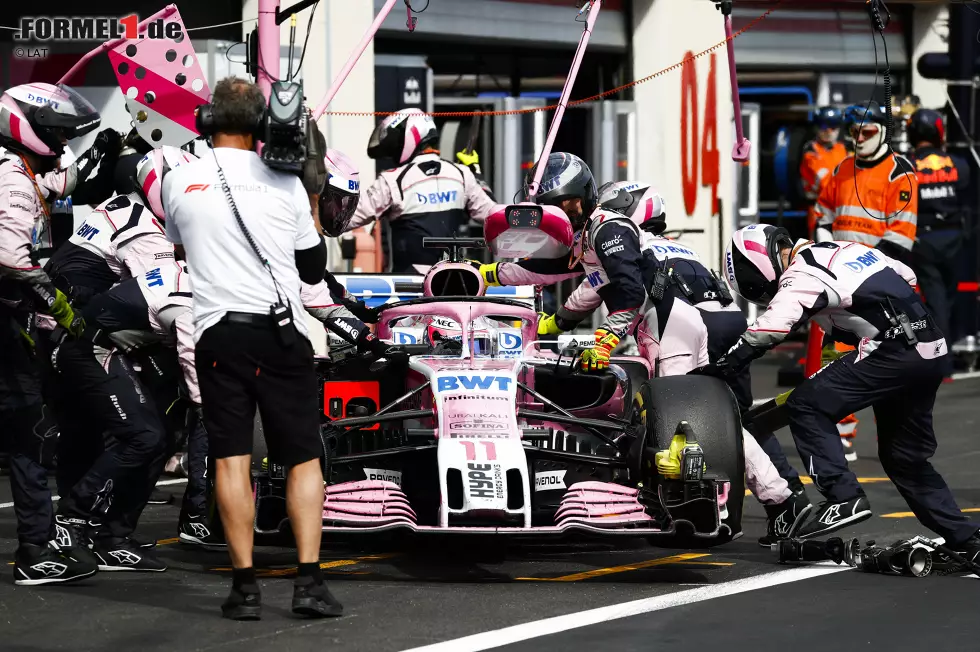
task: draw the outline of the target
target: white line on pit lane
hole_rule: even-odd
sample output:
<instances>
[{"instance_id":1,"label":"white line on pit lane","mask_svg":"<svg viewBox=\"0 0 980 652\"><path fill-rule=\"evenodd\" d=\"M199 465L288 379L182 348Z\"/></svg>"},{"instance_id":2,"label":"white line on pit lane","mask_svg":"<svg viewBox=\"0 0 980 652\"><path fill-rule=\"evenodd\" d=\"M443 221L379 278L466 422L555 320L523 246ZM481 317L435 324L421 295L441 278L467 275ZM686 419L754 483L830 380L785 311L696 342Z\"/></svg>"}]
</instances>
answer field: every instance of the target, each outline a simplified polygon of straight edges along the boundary
<instances>
[{"instance_id":1,"label":"white line on pit lane","mask_svg":"<svg viewBox=\"0 0 980 652\"><path fill-rule=\"evenodd\" d=\"M156 483L156 487L173 485L185 483L187 482L187 478L180 478L176 479L162 480ZM0 503L0 509L10 508L14 506L14 502L6 502L4 503ZM52 497L52 501L57 501L61 497L56 495Z\"/></svg>"},{"instance_id":2,"label":"white line on pit lane","mask_svg":"<svg viewBox=\"0 0 980 652\"><path fill-rule=\"evenodd\" d=\"M412 649L404 652L476 652L600 623L736 594L819 577L851 569L847 566L838 566L826 563L777 571L754 577L736 580L584 611L513 626Z\"/></svg>"}]
</instances>

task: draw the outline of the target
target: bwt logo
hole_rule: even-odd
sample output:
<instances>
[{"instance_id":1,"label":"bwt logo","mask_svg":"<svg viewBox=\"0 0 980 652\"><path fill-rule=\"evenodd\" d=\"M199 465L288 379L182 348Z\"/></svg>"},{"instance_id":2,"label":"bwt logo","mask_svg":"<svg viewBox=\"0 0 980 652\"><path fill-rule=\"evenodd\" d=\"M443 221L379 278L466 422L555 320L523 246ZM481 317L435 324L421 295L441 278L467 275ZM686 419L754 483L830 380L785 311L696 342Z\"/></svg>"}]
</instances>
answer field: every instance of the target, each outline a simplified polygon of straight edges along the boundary
<instances>
[{"instance_id":1,"label":"bwt logo","mask_svg":"<svg viewBox=\"0 0 980 652\"><path fill-rule=\"evenodd\" d=\"M498 341L501 348L507 350L519 349L522 344L522 337L511 333L503 332L499 334Z\"/></svg>"},{"instance_id":2,"label":"bwt logo","mask_svg":"<svg viewBox=\"0 0 980 652\"><path fill-rule=\"evenodd\" d=\"M393 333L393 337L396 344L417 344L418 342L417 338L414 334L402 331L398 331Z\"/></svg>"},{"instance_id":3,"label":"bwt logo","mask_svg":"<svg viewBox=\"0 0 980 652\"><path fill-rule=\"evenodd\" d=\"M348 190L353 191L359 191L359 182L354 180L348 180Z\"/></svg>"},{"instance_id":4,"label":"bwt logo","mask_svg":"<svg viewBox=\"0 0 980 652\"><path fill-rule=\"evenodd\" d=\"M146 273L145 276L148 282L148 287L155 287L164 285L160 268L156 268Z\"/></svg>"},{"instance_id":5,"label":"bwt logo","mask_svg":"<svg viewBox=\"0 0 980 652\"><path fill-rule=\"evenodd\" d=\"M424 193L416 193L417 201L421 204L440 204L448 202L452 202L457 201L458 191L455 190L451 191L423 194Z\"/></svg>"},{"instance_id":6,"label":"bwt logo","mask_svg":"<svg viewBox=\"0 0 980 652\"><path fill-rule=\"evenodd\" d=\"M86 17L21 17L19 31L14 34L14 39L21 41L104 41L121 38L130 39L167 39L179 42L183 37L182 24L178 21L165 22L162 18L146 24L144 33L139 33L139 18L135 13L122 18L85 16Z\"/></svg>"},{"instance_id":7,"label":"bwt logo","mask_svg":"<svg viewBox=\"0 0 980 652\"><path fill-rule=\"evenodd\" d=\"M76 233L76 235L87 240L87 241L91 241L94 236L99 233L99 229L92 226L84 222Z\"/></svg>"},{"instance_id":8,"label":"bwt logo","mask_svg":"<svg viewBox=\"0 0 980 652\"><path fill-rule=\"evenodd\" d=\"M438 392L456 390L461 389L474 390L478 389L483 390L490 390L495 382L498 390L507 391L512 381L511 378L503 376L468 376L460 375L453 377L442 377L438 379L437 388Z\"/></svg>"},{"instance_id":9,"label":"bwt logo","mask_svg":"<svg viewBox=\"0 0 980 652\"><path fill-rule=\"evenodd\" d=\"M691 250L675 245L663 246L665 245L655 245L654 248L657 253L663 254L672 253L692 256L696 255Z\"/></svg>"},{"instance_id":10,"label":"bwt logo","mask_svg":"<svg viewBox=\"0 0 980 652\"><path fill-rule=\"evenodd\" d=\"M857 262L849 262L845 264L849 269L855 272L862 272L864 268L872 266L875 263L880 261L874 252L870 251L857 257Z\"/></svg>"},{"instance_id":11,"label":"bwt logo","mask_svg":"<svg viewBox=\"0 0 980 652\"><path fill-rule=\"evenodd\" d=\"M589 274L588 274L586 278L592 288L601 285L602 281L601 275L600 271L595 271Z\"/></svg>"}]
</instances>

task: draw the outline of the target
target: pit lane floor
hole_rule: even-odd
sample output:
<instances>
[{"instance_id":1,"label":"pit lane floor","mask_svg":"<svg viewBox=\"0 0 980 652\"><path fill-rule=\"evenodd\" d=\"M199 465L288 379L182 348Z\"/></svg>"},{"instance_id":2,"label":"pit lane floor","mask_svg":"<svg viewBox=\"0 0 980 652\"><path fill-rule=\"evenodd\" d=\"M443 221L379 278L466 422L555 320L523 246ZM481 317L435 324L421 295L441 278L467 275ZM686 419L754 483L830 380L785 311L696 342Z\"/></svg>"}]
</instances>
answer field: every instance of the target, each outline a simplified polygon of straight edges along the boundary
<instances>
[{"instance_id":1,"label":"pit lane floor","mask_svg":"<svg viewBox=\"0 0 980 652\"><path fill-rule=\"evenodd\" d=\"M346 606L346 617L318 622L291 617L291 552L268 546L257 551L265 607L261 623L234 623L218 617L229 583L227 554L186 548L174 540L181 484L163 487L175 493L175 505L148 507L138 534L160 540L157 551L171 566L164 574L103 573L80 584L34 588L13 586L10 562L15 545L13 509L0 507L0 651L13 652L44 650L289 650L369 650L377 652L426 648L453 652L494 648L506 650L652 650L656 649L815 650L975 650L980 648L980 581L965 577L892 578L833 568L779 566L755 541L764 531L764 510L748 497L744 538L712 550L663 550L636 543L618 550L607 544L573 544L503 548L493 545L426 550L417 546L325 547L321 560L333 590ZM962 380L942 387L936 408L936 428L941 445L934 461L952 486L961 508L980 513L979 380ZM907 507L884 476L876 457L873 419L869 413L858 428L856 473L863 479L876 516L846 533L883 543L926 532L907 512ZM762 364L755 370L757 397L775 395L775 366ZM9 484L0 478L0 506L10 501ZM793 450L788 432L778 433L788 451Z\"/></svg>"}]
</instances>

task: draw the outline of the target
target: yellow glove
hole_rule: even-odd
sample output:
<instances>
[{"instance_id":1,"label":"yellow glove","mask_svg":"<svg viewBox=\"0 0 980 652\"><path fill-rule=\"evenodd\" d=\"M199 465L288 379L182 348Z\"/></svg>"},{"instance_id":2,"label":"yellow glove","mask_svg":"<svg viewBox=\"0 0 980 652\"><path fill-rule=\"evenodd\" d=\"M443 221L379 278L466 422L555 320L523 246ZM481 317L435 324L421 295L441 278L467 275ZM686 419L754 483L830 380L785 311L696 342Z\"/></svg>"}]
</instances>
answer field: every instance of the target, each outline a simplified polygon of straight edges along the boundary
<instances>
[{"instance_id":1,"label":"yellow glove","mask_svg":"<svg viewBox=\"0 0 980 652\"><path fill-rule=\"evenodd\" d=\"M538 329L537 330L538 335L557 335L565 332L556 323L556 315L547 315L544 313L539 313Z\"/></svg>"},{"instance_id":2,"label":"yellow glove","mask_svg":"<svg viewBox=\"0 0 980 652\"><path fill-rule=\"evenodd\" d=\"M501 285L498 278L498 262L487 264L483 264L479 266L479 272L486 285L493 287Z\"/></svg>"},{"instance_id":3,"label":"yellow glove","mask_svg":"<svg viewBox=\"0 0 980 652\"><path fill-rule=\"evenodd\" d=\"M584 371L600 371L608 368L611 354L618 344L620 340L616 335L604 329L601 328L596 330L595 335L596 342L594 346L583 353L581 359L581 366Z\"/></svg>"},{"instance_id":4,"label":"yellow glove","mask_svg":"<svg viewBox=\"0 0 980 652\"><path fill-rule=\"evenodd\" d=\"M821 362L823 367L833 362L849 351L838 351L833 343L822 348L821 355Z\"/></svg>"},{"instance_id":5,"label":"yellow glove","mask_svg":"<svg viewBox=\"0 0 980 652\"><path fill-rule=\"evenodd\" d=\"M61 291L56 289L56 296L55 300L48 309L48 313L56 322L73 336L77 338L84 331L85 325L84 321L80 316L76 317L73 310L66 297Z\"/></svg>"},{"instance_id":6,"label":"yellow glove","mask_svg":"<svg viewBox=\"0 0 980 652\"><path fill-rule=\"evenodd\" d=\"M468 154L465 149L456 153L457 160L462 164L468 167L479 164L479 155L475 150L469 153Z\"/></svg>"}]
</instances>

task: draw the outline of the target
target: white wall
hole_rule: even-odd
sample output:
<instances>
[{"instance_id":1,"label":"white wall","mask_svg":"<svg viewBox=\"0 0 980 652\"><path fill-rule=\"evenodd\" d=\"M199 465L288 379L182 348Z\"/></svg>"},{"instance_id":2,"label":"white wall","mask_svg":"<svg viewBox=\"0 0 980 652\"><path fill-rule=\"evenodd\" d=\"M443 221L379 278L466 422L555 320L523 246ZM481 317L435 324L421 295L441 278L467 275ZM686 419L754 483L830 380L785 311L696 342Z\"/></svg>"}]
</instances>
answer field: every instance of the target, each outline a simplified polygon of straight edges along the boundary
<instances>
[{"instance_id":1,"label":"white wall","mask_svg":"<svg viewBox=\"0 0 980 652\"><path fill-rule=\"evenodd\" d=\"M711 205L711 188L702 186L700 168L698 174L696 203L692 215L687 213L683 199L681 161L681 107L682 71L678 69L635 87L635 100L637 107L638 179L653 182L667 202L668 229L703 228L704 235L685 235L682 242L696 249L708 267L719 269L722 252L718 244L718 229L724 228L724 244L730 236L735 187L731 152L734 141L731 95L726 51L721 47L715 54L716 129L720 179L718 192L725 218L722 228ZM634 0L633 67L638 75L645 75L682 61L688 51L696 53L713 45L724 38L724 22L711 0ZM693 145L698 153L698 169L703 165L700 155L711 56L706 55L695 61L697 76L697 119L699 130Z\"/></svg>"},{"instance_id":2,"label":"white wall","mask_svg":"<svg viewBox=\"0 0 980 652\"><path fill-rule=\"evenodd\" d=\"M918 4L913 9L912 34L912 93L919 96L924 108L940 108L946 103L946 82L923 78L916 69L915 65L921 55L931 52L948 52L947 38L949 33L948 22L949 14L948 5Z\"/></svg>"}]
</instances>

